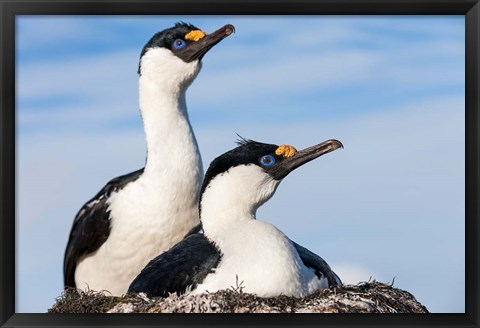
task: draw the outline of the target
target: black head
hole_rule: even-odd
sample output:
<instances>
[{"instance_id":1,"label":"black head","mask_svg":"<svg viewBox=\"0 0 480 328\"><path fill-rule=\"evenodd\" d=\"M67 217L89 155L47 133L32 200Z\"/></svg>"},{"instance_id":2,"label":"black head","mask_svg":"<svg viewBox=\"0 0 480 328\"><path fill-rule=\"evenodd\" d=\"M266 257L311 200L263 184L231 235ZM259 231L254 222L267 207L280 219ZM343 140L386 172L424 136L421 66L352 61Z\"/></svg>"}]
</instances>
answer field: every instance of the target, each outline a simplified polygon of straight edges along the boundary
<instances>
[{"instance_id":1,"label":"black head","mask_svg":"<svg viewBox=\"0 0 480 328\"><path fill-rule=\"evenodd\" d=\"M225 173L233 167L241 165L255 165L259 167L274 179L280 181L291 172L302 165L322 155L344 146L338 140L329 140L317 145L298 151L293 146L283 145L279 146L274 144L267 144L241 138L242 139L237 142L238 146L214 159L211 163L205 175L201 191L201 196L211 180L217 176Z\"/></svg>"},{"instance_id":2,"label":"black head","mask_svg":"<svg viewBox=\"0 0 480 328\"><path fill-rule=\"evenodd\" d=\"M170 50L177 57L188 63L195 60L199 60L215 45L235 31L234 26L229 24L210 34L207 34L195 26L184 22L175 23L175 26L157 33L149 40L142 50L140 58L142 58L149 49L158 48L164 48ZM139 68L139 75L140 73L140 66Z\"/></svg>"},{"instance_id":3,"label":"black head","mask_svg":"<svg viewBox=\"0 0 480 328\"><path fill-rule=\"evenodd\" d=\"M243 139L236 142L239 146L221 155L213 160L206 172L201 191L201 195L209 183L215 176L225 173L234 166L243 165L260 165L260 158L263 156L273 156L276 160L275 150L279 147L276 145L262 143L250 140ZM268 170L268 166L264 169Z\"/></svg>"}]
</instances>

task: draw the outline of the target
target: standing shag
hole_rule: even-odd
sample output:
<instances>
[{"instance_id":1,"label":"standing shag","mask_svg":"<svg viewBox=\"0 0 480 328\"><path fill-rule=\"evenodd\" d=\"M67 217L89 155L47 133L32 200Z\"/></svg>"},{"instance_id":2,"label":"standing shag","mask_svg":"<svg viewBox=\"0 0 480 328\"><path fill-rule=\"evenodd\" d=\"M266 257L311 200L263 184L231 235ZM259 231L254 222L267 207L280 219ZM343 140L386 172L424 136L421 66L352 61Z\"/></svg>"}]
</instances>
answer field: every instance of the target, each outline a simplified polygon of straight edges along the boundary
<instances>
[{"instance_id":1,"label":"standing shag","mask_svg":"<svg viewBox=\"0 0 480 328\"><path fill-rule=\"evenodd\" d=\"M168 251L158 256L149 263L135 279L129 287L129 292L145 292L149 297L164 296L174 292L181 293L190 291L195 294L227 289L241 281L245 292L252 293L265 297L284 295L299 297L304 297L322 289L341 284L340 280L323 259L293 242L274 226L256 219L256 210L271 197L282 179L298 167L318 157L342 147L338 140L330 140L297 152L293 146L267 144L251 141L243 140L238 147L216 158L208 169L202 186L200 200L200 217L204 234L193 234L187 237Z\"/></svg>"},{"instance_id":2,"label":"standing shag","mask_svg":"<svg viewBox=\"0 0 480 328\"><path fill-rule=\"evenodd\" d=\"M200 71L202 58L212 47L234 32L233 25L227 25L208 35L193 25L178 22L174 27L155 34L142 49L139 66L139 103L145 131L147 146L147 160L144 168L112 180L81 208L74 220L64 258L64 285L82 289L105 290L114 295L124 294L131 282L152 258L181 240L199 222L198 207L199 191L203 175L201 160L196 140L189 121L186 104L186 90Z\"/></svg>"}]
</instances>

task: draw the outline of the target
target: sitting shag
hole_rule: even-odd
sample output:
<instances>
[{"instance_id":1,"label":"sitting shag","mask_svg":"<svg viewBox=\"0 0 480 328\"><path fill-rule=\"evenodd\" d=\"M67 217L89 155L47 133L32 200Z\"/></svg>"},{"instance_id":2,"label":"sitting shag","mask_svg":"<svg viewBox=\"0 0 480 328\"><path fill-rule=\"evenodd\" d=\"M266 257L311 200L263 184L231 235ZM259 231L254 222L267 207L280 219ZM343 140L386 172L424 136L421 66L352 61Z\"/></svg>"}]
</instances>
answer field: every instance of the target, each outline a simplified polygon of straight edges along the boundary
<instances>
[{"instance_id":1,"label":"sitting shag","mask_svg":"<svg viewBox=\"0 0 480 328\"><path fill-rule=\"evenodd\" d=\"M139 103L145 131L147 146L147 159L144 169L113 179L80 209L74 220L64 257L64 285L84 289L88 288L99 291L105 290L114 295L123 295L133 280L153 257L175 245L194 227L199 224L198 202L203 170L197 143L189 121L186 104L186 91L200 70L202 57L215 45L235 31L233 25L227 25L208 35L193 25L178 22L174 27L155 34L144 47L141 53L139 67Z\"/></svg>"},{"instance_id":2,"label":"sitting shag","mask_svg":"<svg viewBox=\"0 0 480 328\"><path fill-rule=\"evenodd\" d=\"M179 293L189 292L196 294L227 289L241 282L245 292L267 297L282 295L304 297L322 289L341 284L339 277L334 273L323 259L291 241L287 236L271 224L256 219L256 210L273 195L280 182L291 172L300 166L318 157L342 147L338 140L330 140L297 152L293 146L268 144L247 140L241 140L238 147L216 158L208 169L202 186L200 200L200 218L204 234L193 233L169 250L153 259L134 280L129 288L129 292L145 292L149 297L164 296L174 292Z\"/></svg>"}]
</instances>

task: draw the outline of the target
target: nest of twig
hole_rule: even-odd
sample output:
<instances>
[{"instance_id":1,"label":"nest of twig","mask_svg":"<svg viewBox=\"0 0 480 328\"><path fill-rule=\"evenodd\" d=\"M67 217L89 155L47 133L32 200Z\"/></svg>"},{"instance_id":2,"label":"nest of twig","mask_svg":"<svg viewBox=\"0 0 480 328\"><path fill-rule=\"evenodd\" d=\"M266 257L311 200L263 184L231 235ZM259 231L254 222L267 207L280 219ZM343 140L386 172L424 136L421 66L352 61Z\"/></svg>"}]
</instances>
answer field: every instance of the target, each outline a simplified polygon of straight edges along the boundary
<instances>
[{"instance_id":1,"label":"nest of twig","mask_svg":"<svg viewBox=\"0 0 480 328\"><path fill-rule=\"evenodd\" d=\"M303 299L284 296L265 298L243 292L240 286L214 293L199 295L180 295L172 294L168 297L148 299L144 294L130 294L120 297L109 296L101 292L87 291L78 291L74 289L68 289L58 298L52 308L47 311L51 313L192 313L428 313L427 309L415 299L413 295L403 290L395 288L390 284L386 284L374 281L360 283L356 285L345 285L324 290Z\"/></svg>"}]
</instances>

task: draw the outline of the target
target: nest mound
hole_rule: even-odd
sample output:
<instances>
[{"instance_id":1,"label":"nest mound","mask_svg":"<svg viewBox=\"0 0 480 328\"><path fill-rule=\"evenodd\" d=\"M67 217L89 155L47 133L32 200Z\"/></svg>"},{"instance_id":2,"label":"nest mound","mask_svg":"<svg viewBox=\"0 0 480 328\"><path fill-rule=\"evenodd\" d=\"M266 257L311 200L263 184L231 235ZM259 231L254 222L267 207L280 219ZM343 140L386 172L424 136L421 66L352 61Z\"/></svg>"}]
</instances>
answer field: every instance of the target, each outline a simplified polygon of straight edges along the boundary
<instances>
[{"instance_id":1,"label":"nest mound","mask_svg":"<svg viewBox=\"0 0 480 328\"><path fill-rule=\"evenodd\" d=\"M403 290L395 288L389 284L372 281L370 282L363 282L356 285L344 285L320 291L303 299L284 296L265 298L243 292L241 287L233 288L208 294L196 295L180 295L173 294L165 298L148 298L143 294L130 294L120 297L108 296L103 293L89 290L85 291L78 291L74 289L66 289L47 313L428 313L427 309L415 299L413 295Z\"/></svg>"}]
</instances>

